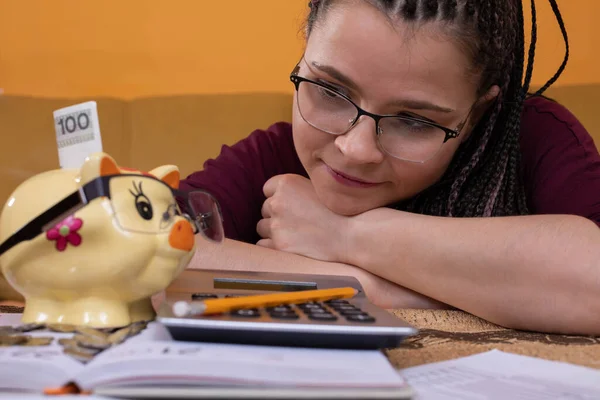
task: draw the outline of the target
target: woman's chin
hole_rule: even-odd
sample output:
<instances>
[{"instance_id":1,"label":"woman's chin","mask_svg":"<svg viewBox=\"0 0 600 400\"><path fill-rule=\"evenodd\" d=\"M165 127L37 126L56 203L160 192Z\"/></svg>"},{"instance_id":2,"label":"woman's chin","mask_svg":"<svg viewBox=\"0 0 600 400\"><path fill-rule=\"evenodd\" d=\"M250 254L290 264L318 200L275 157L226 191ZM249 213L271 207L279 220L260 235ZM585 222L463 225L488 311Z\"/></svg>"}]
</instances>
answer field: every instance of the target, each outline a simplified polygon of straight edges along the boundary
<instances>
[{"instance_id":1,"label":"woman's chin","mask_svg":"<svg viewBox=\"0 0 600 400\"><path fill-rule=\"evenodd\" d=\"M322 203L330 210L336 214L346 216L351 216L363 213L372 209L377 208L377 206L372 206L358 201L354 199L341 198L337 196L327 196L323 199L321 199Z\"/></svg>"}]
</instances>

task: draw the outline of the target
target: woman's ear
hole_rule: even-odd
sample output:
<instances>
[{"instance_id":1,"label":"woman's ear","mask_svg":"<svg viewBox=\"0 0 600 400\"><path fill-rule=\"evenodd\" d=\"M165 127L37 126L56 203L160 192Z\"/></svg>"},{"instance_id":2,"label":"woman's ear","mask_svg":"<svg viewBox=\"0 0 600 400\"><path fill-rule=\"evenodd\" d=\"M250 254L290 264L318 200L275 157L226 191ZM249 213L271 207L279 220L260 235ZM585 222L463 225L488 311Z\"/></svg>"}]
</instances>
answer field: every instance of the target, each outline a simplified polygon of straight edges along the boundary
<instances>
[{"instance_id":1,"label":"woman's ear","mask_svg":"<svg viewBox=\"0 0 600 400\"><path fill-rule=\"evenodd\" d=\"M461 134L462 138L461 142L465 142L470 136L475 127L479 122L480 120L497 98L500 93L500 89L498 85L493 85L484 95L479 98L473 107L470 113L469 117L467 121L461 130L467 134L462 135Z\"/></svg>"}]
</instances>

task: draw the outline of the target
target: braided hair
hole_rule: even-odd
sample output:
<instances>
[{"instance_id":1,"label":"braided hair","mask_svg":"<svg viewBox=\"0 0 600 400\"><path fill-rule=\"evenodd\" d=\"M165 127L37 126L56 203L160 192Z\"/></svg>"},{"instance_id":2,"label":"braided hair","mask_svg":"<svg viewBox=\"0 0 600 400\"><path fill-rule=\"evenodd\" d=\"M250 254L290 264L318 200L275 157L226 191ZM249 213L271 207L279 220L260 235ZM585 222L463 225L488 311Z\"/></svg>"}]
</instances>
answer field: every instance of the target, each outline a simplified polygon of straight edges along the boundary
<instances>
[{"instance_id":1,"label":"braided hair","mask_svg":"<svg viewBox=\"0 0 600 400\"><path fill-rule=\"evenodd\" d=\"M535 0L531 0L532 27L530 45L525 63L524 17L522 0L366 0L391 18L400 18L406 21L443 23L468 53L476 71L480 72L481 78L477 96L482 96L494 85L500 86L500 92L493 104L473 129L471 136L459 148L444 175L438 182L409 200L396 204L395 208L428 215L466 217L524 215L529 213L520 168L520 127L523 104L529 92L535 54L537 31ZM566 53L562 64L554 76L533 95L539 96L556 81L566 66L569 54L568 36L556 0L549 0L561 30L566 47ZM309 4L310 10L306 23L306 34L309 35L315 24L320 22L335 0L312 0Z\"/></svg>"}]
</instances>

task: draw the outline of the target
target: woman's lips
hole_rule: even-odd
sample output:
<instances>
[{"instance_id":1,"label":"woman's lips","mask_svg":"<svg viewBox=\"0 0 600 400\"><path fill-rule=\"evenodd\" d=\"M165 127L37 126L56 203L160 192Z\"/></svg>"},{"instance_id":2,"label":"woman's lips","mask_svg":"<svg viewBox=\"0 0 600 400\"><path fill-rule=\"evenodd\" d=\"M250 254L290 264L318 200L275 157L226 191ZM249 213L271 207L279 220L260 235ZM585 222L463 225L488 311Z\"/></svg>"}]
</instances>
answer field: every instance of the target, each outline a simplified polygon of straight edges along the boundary
<instances>
[{"instance_id":1,"label":"woman's lips","mask_svg":"<svg viewBox=\"0 0 600 400\"><path fill-rule=\"evenodd\" d=\"M382 184L379 182L372 182L363 180L343 173L332 168L325 164L327 170L334 180L341 184L352 187L367 188L373 187Z\"/></svg>"}]
</instances>

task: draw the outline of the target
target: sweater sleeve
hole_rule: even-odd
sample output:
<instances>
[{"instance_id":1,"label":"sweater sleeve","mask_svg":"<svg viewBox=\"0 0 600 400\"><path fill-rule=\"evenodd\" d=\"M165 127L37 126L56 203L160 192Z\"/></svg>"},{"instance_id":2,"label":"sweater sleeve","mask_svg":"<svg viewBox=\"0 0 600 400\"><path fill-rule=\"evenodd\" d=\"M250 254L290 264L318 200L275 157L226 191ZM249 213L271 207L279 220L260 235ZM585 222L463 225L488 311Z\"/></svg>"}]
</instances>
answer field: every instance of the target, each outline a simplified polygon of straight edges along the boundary
<instances>
[{"instance_id":1,"label":"sweater sleeve","mask_svg":"<svg viewBox=\"0 0 600 400\"><path fill-rule=\"evenodd\" d=\"M256 243L260 238L256 231L256 225L261 218L261 210L264 200L263 187L267 180L276 175L287 173L306 175L295 151L290 124L281 122L271 126L266 130L256 130L247 137L231 146L222 146L220 154L216 158L207 160L204 164L202 170L194 172L181 181L180 186L181 191L191 191L197 189L203 189L215 196L221 208L226 238L252 243Z\"/></svg>"}]
</instances>

